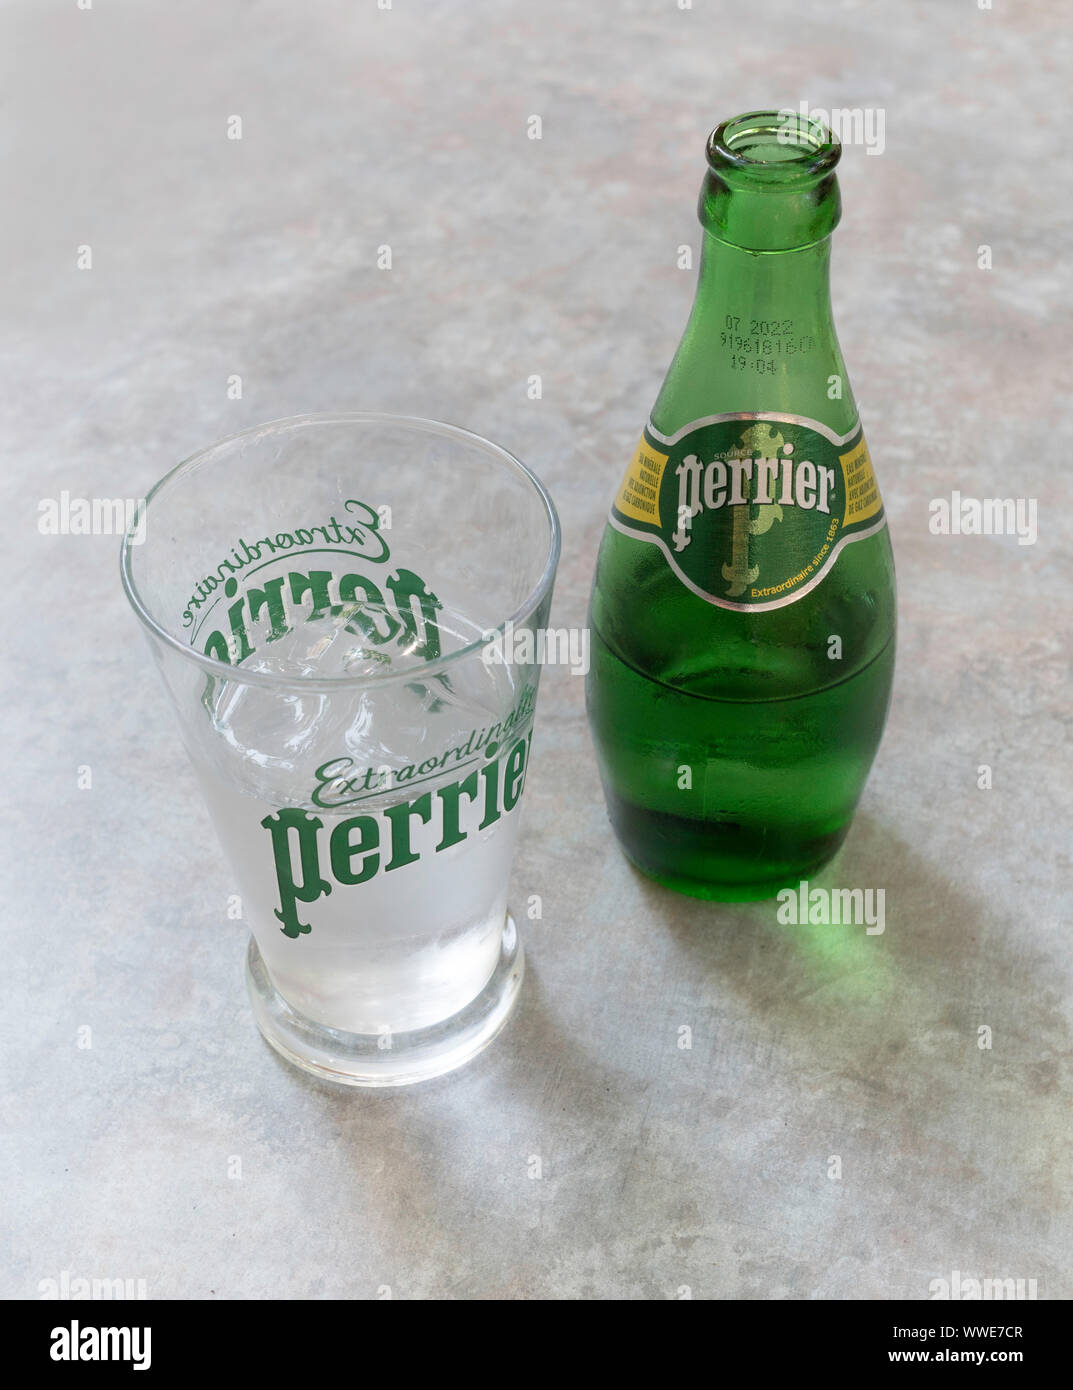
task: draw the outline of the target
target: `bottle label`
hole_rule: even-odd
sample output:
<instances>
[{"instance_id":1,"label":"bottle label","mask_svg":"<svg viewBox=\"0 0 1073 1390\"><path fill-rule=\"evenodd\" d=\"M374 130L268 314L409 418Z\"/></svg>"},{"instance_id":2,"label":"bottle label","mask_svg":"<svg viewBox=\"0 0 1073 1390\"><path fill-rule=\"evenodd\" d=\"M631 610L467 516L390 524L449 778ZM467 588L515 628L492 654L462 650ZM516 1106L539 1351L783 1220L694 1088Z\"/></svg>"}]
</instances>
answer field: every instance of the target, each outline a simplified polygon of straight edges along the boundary
<instances>
[{"instance_id":1,"label":"bottle label","mask_svg":"<svg viewBox=\"0 0 1073 1390\"><path fill-rule=\"evenodd\" d=\"M746 611L774 609L793 603L821 583L845 545L878 532L887 522L860 423L841 437L819 422L799 416L769 413L737 413L704 417L665 437L648 424L611 508L610 521L620 532L657 545L682 583L704 600L723 608Z\"/></svg>"}]
</instances>

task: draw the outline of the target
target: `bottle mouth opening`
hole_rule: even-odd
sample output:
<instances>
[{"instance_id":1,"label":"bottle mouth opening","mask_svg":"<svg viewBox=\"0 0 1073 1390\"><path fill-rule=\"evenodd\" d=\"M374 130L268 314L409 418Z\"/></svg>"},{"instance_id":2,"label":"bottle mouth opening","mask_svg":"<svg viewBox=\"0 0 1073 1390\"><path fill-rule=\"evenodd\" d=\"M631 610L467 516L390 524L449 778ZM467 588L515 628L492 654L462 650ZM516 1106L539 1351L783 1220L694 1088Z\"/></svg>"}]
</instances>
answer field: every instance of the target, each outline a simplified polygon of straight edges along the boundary
<instances>
[{"instance_id":1,"label":"bottle mouth opening","mask_svg":"<svg viewBox=\"0 0 1073 1390\"><path fill-rule=\"evenodd\" d=\"M841 144L824 123L789 109L779 111L762 111L743 114L719 125L709 137L707 153L710 167L720 174L734 173L753 183L785 184L805 179L812 180L832 171L841 156Z\"/></svg>"}]
</instances>

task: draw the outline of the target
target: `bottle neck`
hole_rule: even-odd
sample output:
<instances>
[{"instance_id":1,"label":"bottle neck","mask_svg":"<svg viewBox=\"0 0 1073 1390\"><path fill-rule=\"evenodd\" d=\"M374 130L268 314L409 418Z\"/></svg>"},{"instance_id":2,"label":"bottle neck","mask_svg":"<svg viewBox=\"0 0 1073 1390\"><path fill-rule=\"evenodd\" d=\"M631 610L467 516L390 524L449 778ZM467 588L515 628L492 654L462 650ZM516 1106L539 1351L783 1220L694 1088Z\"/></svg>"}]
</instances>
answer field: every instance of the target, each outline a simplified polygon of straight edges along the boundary
<instances>
[{"instance_id":1,"label":"bottle neck","mask_svg":"<svg viewBox=\"0 0 1073 1390\"><path fill-rule=\"evenodd\" d=\"M706 231L703 238L694 313L731 315L743 320L747 309L749 318L761 317L767 320L786 320L799 315L814 330L833 325L830 302L830 238L800 247L773 252L759 252L733 245ZM745 336L755 335L753 328L746 325Z\"/></svg>"},{"instance_id":2,"label":"bottle neck","mask_svg":"<svg viewBox=\"0 0 1073 1390\"><path fill-rule=\"evenodd\" d=\"M654 426L667 435L696 420L718 413L742 411L782 412L814 419L845 433L854 423L857 414L835 330L829 293L830 241L828 237L794 249L760 252L732 244L705 230L697 290L687 327L652 413Z\"/></svg>"},{"instance_id":3,"label":"bottle neck","mask_svg":"<svg viewBox=\"0 0 1073 1390\"><path fill-rule=\"evenodd\" d=\"M733 354L772 359L787 367L824 347L837 347L830 297L830 238L796 249L777 252L753 252L722 241L710 233L705 233L692 318L703 322L708 341Z\"/></svg>"},{"instance_id":4,"label":"bottle neck","mask_svg":"<svg viewBox=\"0 0 1073 1390\"><path fill-rule=\"evenodd\" d=\"M838 225L841 215L841 199L835 170L841 150L836 143L824 141L811 132L785 128L781 116L757 113L724 124L712 133L707 146L708 166L700 193L698 216L703 228L725 242L745 250L774 252L797 250L827 239Z\"/></svg>"},{"instance_id":5,"label":"bottle neck","mask_svg":"<svg viewBox=\"0 0 1073 1390\"><path fill-rule=\"evenodd\" d=\"M789 414L812 419L843 434L855 424L856 412L832 320L828 279L831 235L840 218L840 198L835 170L841 149L826 129L776 111L752 112L723 123L710 135L698 211L704 235L699 282L689 322L652 414L655 429L668 435L699 419L732 413Z\"/></svg>"}]
</instances>

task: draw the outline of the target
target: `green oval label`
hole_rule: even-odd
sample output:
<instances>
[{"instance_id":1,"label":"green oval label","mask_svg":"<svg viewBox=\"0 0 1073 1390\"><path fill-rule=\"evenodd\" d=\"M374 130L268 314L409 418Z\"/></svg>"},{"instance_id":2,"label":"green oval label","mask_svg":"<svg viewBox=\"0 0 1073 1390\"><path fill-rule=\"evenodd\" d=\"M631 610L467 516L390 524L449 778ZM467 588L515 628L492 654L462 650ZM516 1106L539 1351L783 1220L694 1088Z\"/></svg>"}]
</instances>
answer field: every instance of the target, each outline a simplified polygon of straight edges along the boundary
<instances>
[{"instance_id":1,"label":"green oval label","mask_svg":"<svg viewBox=\"0 0 1073 1390\"><path fill-rule=\"evenodd\" d=\"M825 577L844 545L875 533L886 523L883 506L859 422L843 437L818 422L791 415L741 413L707 417L665 437L648 424L611 508L610 523L623 533L659 546L675 574L693 593L722 608L754 611L781 607L803 596Z\"/></svg>"}]
</instances>

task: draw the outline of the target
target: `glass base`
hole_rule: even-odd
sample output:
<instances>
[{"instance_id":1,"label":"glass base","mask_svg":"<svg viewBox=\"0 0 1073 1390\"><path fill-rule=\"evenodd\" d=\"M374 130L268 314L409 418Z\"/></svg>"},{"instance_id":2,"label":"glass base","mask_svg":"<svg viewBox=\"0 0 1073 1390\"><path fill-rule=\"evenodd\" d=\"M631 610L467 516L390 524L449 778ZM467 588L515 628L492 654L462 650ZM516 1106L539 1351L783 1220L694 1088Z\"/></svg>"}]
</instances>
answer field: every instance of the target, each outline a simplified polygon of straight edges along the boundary
<instances>
[{"instance_id":1,"label":"glass base","mask_svg":"<svg viewBox=\"0 0 1073 1390\"><path fill-rule=\"evenodd\" d=\"M320 1025L291 1007L275 989L253 937L250 941L246 965L247 987L256 1022L267 1042L291 1063L319 1078L353 1086L397 1086L430 1079L463 1065L483 1049L504 1026L516 1000L524 973L524 955L514 919L506 914L499 961L484 989L463 1010L430 1027L384 1036L346 1032Z\"/></svg>"}]
</instances>

